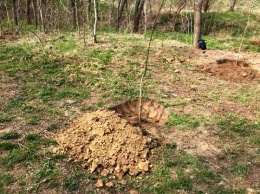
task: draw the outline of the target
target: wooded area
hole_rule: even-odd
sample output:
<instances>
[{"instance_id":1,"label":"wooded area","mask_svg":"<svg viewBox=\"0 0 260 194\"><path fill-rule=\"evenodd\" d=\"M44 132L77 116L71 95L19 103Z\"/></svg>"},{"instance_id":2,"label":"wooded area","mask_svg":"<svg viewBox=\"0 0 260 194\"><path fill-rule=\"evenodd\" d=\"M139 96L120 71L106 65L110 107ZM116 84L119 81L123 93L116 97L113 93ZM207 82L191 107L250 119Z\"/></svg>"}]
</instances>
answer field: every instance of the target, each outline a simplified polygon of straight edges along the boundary
<instances>
[{"instance_id":1,"label":"wooded area","mask_svg":"<svg viewBox=\"0 0 260 194\"><path fill-rule=\"evenodd\" d=\"M57 1L51 0L15 0L9 1L1 0L0 7L1 28L3 29L3 26L7 27L13 24L17 26L15 33L19 32L23 25L31 25L31 29L39 30L45 32L68 29L69 30L77 30L80 34L86 27L89 29L93 29L94 38L96 43L96 27L97 23L106 28L113 28L119 31L125 31L125 30L136 33L141 33L151 29L154 18L156 15L161 3L163 4L163 10L162 12L168 19L173 18L173 25L171 30L175 30L177 25L182 21L180 28L188 33L192 33L193 32L187 22L191 24L194 23L194 46L201 37L201 13L202 11L206 12L218 2L215 0L204 0L199 1L187 0L174 0L162 1L162 2L154 0L121 0L117 1L113 0L109 1L89 0L66 0L68 1L61 0ZM178 16L183 10L188 11L194 11L194 19L191 15L180 19ZM230 0L230 6L225 9L233 12L237 1L236 0ZM188 20L183 22L183 19Z\"/></svg>"}]
</instances>

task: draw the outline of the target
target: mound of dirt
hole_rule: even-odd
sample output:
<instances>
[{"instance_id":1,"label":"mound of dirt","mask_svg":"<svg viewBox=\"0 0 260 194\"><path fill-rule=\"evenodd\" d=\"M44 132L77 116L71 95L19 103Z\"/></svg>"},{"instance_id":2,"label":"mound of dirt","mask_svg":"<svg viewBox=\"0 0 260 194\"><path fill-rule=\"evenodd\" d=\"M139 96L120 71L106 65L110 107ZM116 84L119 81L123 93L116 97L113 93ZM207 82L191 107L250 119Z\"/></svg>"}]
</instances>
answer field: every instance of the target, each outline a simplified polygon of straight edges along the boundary
<instances>
[{"instance_id":1,"label":"mound of dirt","mask_svg":"<svg viewBox=\"0 0 260 194\"><path fill-rule=\"evenodd\" d=\"M208 64L204 66L200 69L203 73L204 72L210 73L210 75L219 77L222 79L229 81L235 81L246 82L254 80L260 80L260 75L258 71L254 69L252 69L250 65L248 63L241 61L232 60L228 59L220 59L222 60L217 60L217 63L213 64Z\"/></svg>"},{"instance_id":2,"label":"mound of dirt","mask_svg":"<svg viewBox=\"0 0 260 194\"><path fill-rule=\"evenodd\" d=\"M62 151L66 152L71 158L77 161L82 161L84 166L92 173L97 172L104 176L110 174L114 174L121 178L127 173L134 176L141 172L149 171L150 162L148 158L150 150L157 144L152 138L143 135L141 128L132 125L126 120L122 118L114 111L102 109L91 113L87 113L70 125L70 127L64 130L58 135L56 139Z\"/></svg>"},{"instance_id":3,"label":"mound of dirt","mask_svg":"<svg viewBox=\"0 0 260 194\"><path fill-rule=\"evenodd\" d=\"M167 122L169 115L169 111L164 107L158 103L152 100L146 99L148 100L142 100L141 115L143 121L147 121L151 123L158 124L156 125L161 126ZM118 105L111 108L111 110L113 110L117 113L122 117L126 118L131 124L137 124L139 121L138 117L139 113L139 102L140 101L137 100L133 101L129 101Z\"/></svg>"},{"instance_id":4,"label":"mound of dirt","mask_svg":"<svg viewBox=\"0 0 260 194\"><path fill-rule=\"evenodd\" d=\"M260 46L260 40L254 40L256 41L251 41L251 44L255 46Z\"/></svg>"}]
</instances>

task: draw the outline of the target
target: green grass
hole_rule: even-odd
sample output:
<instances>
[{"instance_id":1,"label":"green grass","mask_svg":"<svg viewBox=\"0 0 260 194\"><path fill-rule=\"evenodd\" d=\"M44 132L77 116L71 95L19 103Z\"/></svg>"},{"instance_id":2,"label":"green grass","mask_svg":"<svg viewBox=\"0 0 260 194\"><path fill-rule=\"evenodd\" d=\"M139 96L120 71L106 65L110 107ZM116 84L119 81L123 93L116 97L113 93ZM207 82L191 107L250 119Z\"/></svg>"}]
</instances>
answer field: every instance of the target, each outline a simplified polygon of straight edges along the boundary
<instances>
[{"instance_id":1,"label":"green grass","mask_svg":"<svg viewBox=\"0 0 260 194\"><path fill-rule=\"evenodd\" d=\"M41 157L45 157L47 155L43 156L42 156L40 152L41 148L43 148L47 147L51 145L56 145L57 143L53 140L46 139L42 138L37 134L33 133L29 133L25 135L25 138L26 142L20 144L22 145L18 147L18 145L7 142L1 143L0 146L0 150L4 150L8 151L8 152L0 156L0 163L4 168L8 169L13 168L16 164L21 164L25 166L29 165L34 162L37 162Z\"/></svg>"},{"instance_id":2,"label":"green grass","mask_svg":"<svg viewBox=\"0 0 260 194\"><path fill-rule=\"evenodd\" d=\"M70 192L72 192L78 190L82 182L82 180L85 176L86 175L82 172L75 172L71 175L69 175L64 178L64 182L63 185L64 185L63 187Z\"/></svg>"},{"instance_id":3,"label":"green grass","mask_svg":"<svg viewBox=\"0 0 260 194\"><path fill-rule=\"evenodd\" d=\"M105 64L107 64L111 62L113 54L114 54L114 51L112 49L108 50L104 50L99 48L98 49L94 49L87 53L88 58L89 57L92 57L97 59L101 62Z\"/></svg>"},{"instance_id":4,"label":"green grass","mask_svg":"<svg viewBox=\"0 0 260 194\"><path fill-rule=\"evenodd\" d=\"M13 175L9 173L0 173L0 194L4 193L3 194L9 193L8 190L8 188L7 187L14 182L15 182L15 179Z\"/></svg>"},{"instance_id":5,"label":"green grass","mask_svg":"<svg viewBox=\"0 0 260 194\"><path fill-rule=\"evenodd\" d=\"M26 118L26 123L29 125L37 125L39 121L39 118L36 116L33 116Z\"/></svg>"},{"instance_id":6,"label":"green grass","mask_svg":"<svg viewBox=\"0 0 260 194\"><path fill-rule=\"evenodd\" d=\"M219 185L222 179L222 175L211 170L206 160L202 158L187 154L187 153L176 150L174 146L167 145L160 149L160 157L157 165L155 170L151 172L151 174L140 181L138 183L134 182L136 186L140 185L141 189L141 193L154 193L159 194L163 193L165 194L176 193L181 190L182 190L188 193L215 193L214 191L222 193L244 193L244 190L234 190L230 188L224 188ZM238 169L235 170L238 171Z\"/></svg>"},{"instance_id":7,"label":"green grass","mask_svg":"<svg viewBox=\"0 0 260 194\"><path fill-rule=\"evenodd\" d=\"M250 139L250 141L259 146L260 144L260 135L256 136L255 136Z\"/></svg>"},{"instance_id":8,"label":"green grass","mask_svg":"<svg viewBox=\"0 0 260 194\"><path fill-rule=\"evenodd\" d=\"M236 164L232 167L231 166L230 171L233 175L238 176L245 176L247 174L248 170L246 166L242 164L238 164L240 163Z\"/></svg>"},{"instance_id":9,"label":"green grass","mask_svg":"<svg viewBox=\"0 0 260 194\"><path fill-rule=\"evenodd\" d=\"M0 164L4 167L9 169L14 167L16 164L21 163L27 164L31 162L37 158L38 157L35 149L31 148L27 148L29 149L14 149L12 150L8 153L0 157Z\"/></svg>"},{"instance_id":10,"label":"green grass","mask_svg":"<svg viewBox=\"0 0 260 194\"><path fill-rule=\"evenodd\" d=\"M38 134L34 133L29 133L25 135L25 140L30 142L31 141L37 141L41 138L40 137Z\"/></svg>"},{"instance_id":11,"label":"green grass","mask_svg":"<svg viewBox=\"0 0 260 194\"><path fill-rule=\"evenodd\" d=\"M188 101L184 99L176 98L174 99L172 99L163 101L164 106L167 107L176 106L180 106L188 104Z\"/></svg>"},{"instance_id":12,"label":"green grass","mask_svg":"<svg viewBox=\"0 0 260 194\"><path fill-rule=\"evenodd\" d=\"M62 41L57 43L55 46L55 48L56 48L61 51L71 51L75 49L76 49L76 47L77 45L75 40L72 40L62 39Z\"/></svg>"},{"instance_id":13,"label":"green grass","mask_svg":"<svg viewBox=\"0 0 260 194\"><path fill-rule=\"evenodd\" d=\"M9 117L5 115L1 115L0 118L0 123L10 122L12 119Z\"/></svg>"},{"instance_id":14,"label":"green grass","mask_svg":"<svg viewBox=\"0 0 260 194\"><path fill-rule=\"evenodd\" d=\"M59 125L55 123L53 124L51 124L51 125L47 127L47 131L54 131L58 129L59 127Z\"/></svg>"},{"instance_id":15,"label":"green grass","mask_svg":"<svg viewBox=\"0 0 260 194\"><path fill-rule=\"evenodd\" d=\"M0 139L6 140L17 139L20 137L20 134L16 132L10 132L8 133L4 133L0 135Z\"/></svg>"},{"instance_id":16,"label":"green grass","mask_svg":"<svg viewBox=\"0 0 260 194\"><path fill-rule=\"evenodd\" d=\"M254 101L255 97L256 97L260 90L259 90L256 88L254 92L247 92L247 90L245 90L245 89L241 87L242 88L240 88L235 92L234 93L230 92L229 91L228 96L232 101L239 102L245 104L249 104L250 102Z\"/></svg>"},{"instance_id":17,"label":"green grass","mask_svg":"<svg viewBox=\"0 0 260 194\"><path fill-rule=\"evenodd\" d=\"M199 122L195 120L193 119L195 118L191 118L187 115L182 115L174 113L171 113L168 123L169 126L175 126L179 129L181 129L188 130L197 128L199 126Z\"/></svg>"},{"instance_id":18,"label":"green grass","mask_svg":"<svg viewBox=\"0 0 260 194\"><path fill-rule=\"evenodd\" d=\"M38 182L44 179L53 179L60 178L61 176L61 172L56 168L54 163L50 160L49 160L42 162L40 169L37 171L33 177L33 179L37 182Z\"/></svg>"},{"instance_id":19,"label":"green grass","mask_svg":"<svg viewBox=\"0 0 260 194\"><path fill-rule=\"evenodd\" d=\"M241 118L236 116L232 114L230 114L226 116L228 117L222 118L218 118L218 122L217 120L218 125L223 131L230 132L234 132L237 134L245 136L249 136L255 133L255 131L260 129L260 122L250 122L244 118Z\"/></svg>"},{"instance_id":20,"label":"green grass","mask_svg":"<svg viewBox=\"0 0 260 194\"><path fill-rule=\"evenodd\" d=\"M18 145L16 144L11 143L7 142L1 142L0 145L0 150L12 150L18 148Z\"/></svg>"}]
</instances>

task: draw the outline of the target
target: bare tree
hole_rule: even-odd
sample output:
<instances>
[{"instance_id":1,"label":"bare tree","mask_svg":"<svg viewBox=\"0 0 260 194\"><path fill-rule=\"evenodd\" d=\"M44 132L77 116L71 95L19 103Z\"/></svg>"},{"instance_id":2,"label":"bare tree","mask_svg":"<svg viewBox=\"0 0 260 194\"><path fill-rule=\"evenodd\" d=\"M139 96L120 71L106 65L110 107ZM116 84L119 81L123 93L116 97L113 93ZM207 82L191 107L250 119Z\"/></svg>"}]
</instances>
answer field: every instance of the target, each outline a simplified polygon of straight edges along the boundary
<instances>
[{"instance_id":1,"label":"bare tree","mask_svg":"<svg viewBox=\"0 0 260 194\"><path fill-rule=\"evenodd\" d=\"M18 26L18 13L17 4L17 0L14 0L12 1L13 5L13 16L15 25Z\"/></svg>"},{"instance_id":2,"label":"bare tree","mask_svg":"<svg viewBox=\"0 0 260 194\"><path fill-rule=\"evenodd\" d=\"M73 19L73 28L74 30L77 28L77 24L76 9L76 4L75 0L71 0L72 15Z\"/></svg>"},{"instance_id":3,"label":"bare tree","mask_svg":"<svg viewBox=\"0 0 260 194\"><path fill-rule=\"evenodd\" d=\"M39 16L41 23L41 29L44 33L45 31L45 24L43 15L42 6L43 5L41 0L37 0L37 5L39 12Z\"/></svg>"},{"instance_id":4,"label":"bare tree","mask_svg":"<svg viewBox=\"0 0 260 194\"><path fill-rule=\"evenodd\" d=\"M193 45L197 48L199 47L198 42L199 39L201 39L201 13L203 0L195 0L194 3L194 34Z\"/></svg>"},{"instance_id":5,"label":"bare tree","mask_svg":"<svg viewBox=\"0 0 260 194\"><path fill-rule=\"evenodd\" d=\"M231 0L230 3L229 11L234 11L234 8L237 2L237 0Z\"/></svg>"},{"instance_id":6,"label":"bare tree","mask_svg":"<svg viewBox=\"0 0 260 194\"><path fill-rule=\"evenodd\" d=\"M36 29L37 29L39 22L38 11L37 0L33 0L32 3L33 1L33 8L34 20Z\"/></svg>"},{"instance_id":7,"label":"bare tree","mask_svg":"<svg viewBox=\"0 0 260 194\"><path fill-rule=\"evenodd\" d=\"M134 17L133 32L136 33L139 31L139 27L140 21L144 6L145 0L136 0L135 8Z\"/></svg>"},{"instance_id":8,"label":"bare tree","mask_svg":"<svg viewBox=\"0 0 260 194\"><path fill-rule=\"evenodd\" d=\"M90 20L91 16L91 0L87 0L87 20L90 24L91 18Z\"/></svg>"},{"instance_id":9,"label":"bare tree","mask_svg":"<svg viewBox=\"0 0 260 194\"><path fill-rule=\"evenodd\" d=\"M27 24L32 24L31 11L31 6L32 0L27 0L27 8L26 12L27 18L26 16L27 22Z\"/></svg>"},{"instance_id":10,"label":"bare tree","mask_svg":"<svg viewBox=\"0 0 260 194\"><path fill-rule=\"evenodd\" d=\"M117 28L116 26L117 31L119 31L120 23L122 16L123 11L125 6L127 2L127 0L119 0L118 6L117 21Z\"/></svg>"},{"instance_id":11,"label":"bare tree","mask_svg":"<svg viewBox=\"0 0 260 194\"><path fill-rule=\"evenodd\" d=\"M94 20L93 33L94 43L97 43L97 28L98 14L98 10L97 12L98 8L98 0L94 0Z\"/></svg>"},{"instance_id":12,"label":"bare tree","mask_svg":"<svg viewBox=\"0 0 260 194\"><path fill-rule=\"evenodd\" d=\"M204 12L208 12L210 5L210 0L203 0L203 10Z\"/></svg>"}]
</instances>

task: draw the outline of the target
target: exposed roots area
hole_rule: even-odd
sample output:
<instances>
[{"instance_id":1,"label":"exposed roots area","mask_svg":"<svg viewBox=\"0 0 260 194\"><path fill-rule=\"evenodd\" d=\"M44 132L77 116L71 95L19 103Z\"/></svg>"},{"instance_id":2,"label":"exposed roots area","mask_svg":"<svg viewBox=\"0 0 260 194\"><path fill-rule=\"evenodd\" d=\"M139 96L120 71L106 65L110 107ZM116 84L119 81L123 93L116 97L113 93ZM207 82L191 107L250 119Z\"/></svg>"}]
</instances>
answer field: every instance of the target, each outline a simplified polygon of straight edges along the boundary
<instances>
[{"instance_id":1,"label":"exposed roots area","mask_svg":"<svg viewBox=\"0 0 260 194\"><path fill-rule=\"evenodd\" d=\"M247 63L243 61L239 61L227 59L221 59L216 61L216 62L217 63L204 65L200 70L200 71L208 73L212 76L216 76L228 81L243 82L248 82L254 80L260 80L260 75L258 71L254 69L251 68L250 64Z\"/></svg>"},{"instance_id":2,"label":"exposed roots area","mask_svg":"<svg viewBox=\"0 0 260 194\"><path fill-rule=\"evenodd\" d=\"M152 100L142 100L141 107L141 120L156 124L160 126L164 124L168 121L169 113L168 109L167 109L158 103ZM111 108L111 110L113 110L121 116L128 120L129 122L133 124L138 124L139 122L138 120L139 116L139 100L134 100L136 101L129 101L118 105Z\"/></svg>"}]
</instances>

